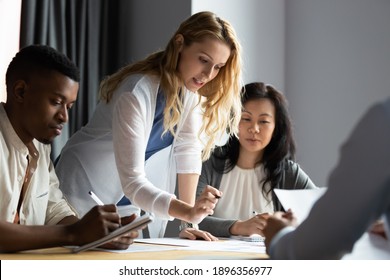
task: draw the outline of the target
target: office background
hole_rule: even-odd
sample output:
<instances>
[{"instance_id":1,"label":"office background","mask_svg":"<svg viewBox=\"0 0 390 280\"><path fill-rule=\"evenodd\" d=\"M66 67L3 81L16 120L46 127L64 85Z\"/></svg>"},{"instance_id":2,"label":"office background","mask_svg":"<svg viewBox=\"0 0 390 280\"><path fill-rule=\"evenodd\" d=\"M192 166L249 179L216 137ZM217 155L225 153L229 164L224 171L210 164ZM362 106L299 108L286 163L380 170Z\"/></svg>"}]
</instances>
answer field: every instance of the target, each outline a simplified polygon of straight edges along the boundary
<instances>
[{"instance_id":1,"label":"office background","mask_svg":"<svg viewBox=\"0 0 390 280\"><path fill-rule=\"evenodd\" d=\"M144 57L149 53L164 47L180 22L195 12L206 10L212 11L233 24L243 47L244 69L244 82L263 81L274 85L285 93L289 101L298 146L297 160L317 185L326 186L328 175L337 162L339 147L344 142L359 118L370 105L389 96L390 80L390 16L390 0L376 0L235 0L110 0L114 2L122 2L123 8L118 11L118 17L125 18L129 24L120 29L121 45L128 52L123 56L116 56L115 52L108 53L116 61L125 64ZM19 10L14 7L19 0L0 0L0 58L2 82L1 100L5 99L3 82L5 70L10 60L17 50L14 36L18 29ZM59 139L56 148L57 154L66 139ZM363 149L376 147L361 147Z\"/></svg>"}]
</instances>

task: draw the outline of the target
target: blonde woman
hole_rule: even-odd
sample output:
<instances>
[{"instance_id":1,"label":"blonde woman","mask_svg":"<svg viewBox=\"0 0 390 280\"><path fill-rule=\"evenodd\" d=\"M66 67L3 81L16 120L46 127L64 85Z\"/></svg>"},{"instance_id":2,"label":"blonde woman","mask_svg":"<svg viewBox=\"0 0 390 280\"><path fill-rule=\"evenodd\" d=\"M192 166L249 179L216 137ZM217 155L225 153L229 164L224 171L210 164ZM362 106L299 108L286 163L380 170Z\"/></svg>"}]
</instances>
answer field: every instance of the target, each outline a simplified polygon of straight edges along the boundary
<instances>
[{"instance_id":1,"label":"blonde woman","mask_svg":"<svg viewBox=\"0 0 390 280\"><path fill-rule=\"evenodd\" d=\"M208 158L213 148L217 136L228 129L233 133L238 123L241 109L240 105L241 69L240 46L232 26L211 12L201 12L193 15L183 22L168 43L165 50L154 53L143 60L125 67L101 82L100 90L101 99L90 122L71 137L63 149L56 168L64 194L81 216L92 207L93 203L87 192L91 189L105 203L118 203L124 195L136 206L161 218L157 233L152 237L164 235L167 220L180 219L183 227L201 238L211 241L214 237L206 232L197 230L196 225L208 215L212 214L221 192L208 185L196 201L195 194L201 168L202 161ZM171 147L169 162L154 172L163 179L154 185L145 175L145 163L152 155L169 146ZM179 200L174 194L177 183Z\"/></svg>"}]
</instances>

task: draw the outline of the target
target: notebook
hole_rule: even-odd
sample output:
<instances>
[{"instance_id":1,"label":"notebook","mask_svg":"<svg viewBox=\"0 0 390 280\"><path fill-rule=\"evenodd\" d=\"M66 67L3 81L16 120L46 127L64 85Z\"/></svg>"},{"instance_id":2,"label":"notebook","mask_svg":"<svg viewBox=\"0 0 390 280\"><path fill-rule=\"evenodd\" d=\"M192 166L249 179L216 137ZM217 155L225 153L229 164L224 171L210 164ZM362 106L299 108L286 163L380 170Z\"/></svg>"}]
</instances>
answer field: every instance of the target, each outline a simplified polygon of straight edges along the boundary
<instances>
[{"instance_id":1,"label":"notebook","mask_svg":"<svg viewBox=\"0 0 390 280\"><path fill-rule=\"evenodd\" d=\"M86 250L95 248L100 246L111 241L112 240L131 231L139 230L140 229L144 226L153 221L153 215L149 214L145 214L145 215L137 217L135 220L130 223L119 228L105 236L104 237L89 243L73 249L72 252L74 253L78 253Z\"/></svg>"},{"instance_id":2,"label":"notebook","mask_svg":"<svg viewBox=\"0 0 390 280\"><path fill-rule=\"evenodd\" d=\"M249 236L233 235L231 237L232 239L241 240L241 241L254 242L260 242L264 241L264 237L258 234L253 234Z\"/></svg>"}]
</instances>

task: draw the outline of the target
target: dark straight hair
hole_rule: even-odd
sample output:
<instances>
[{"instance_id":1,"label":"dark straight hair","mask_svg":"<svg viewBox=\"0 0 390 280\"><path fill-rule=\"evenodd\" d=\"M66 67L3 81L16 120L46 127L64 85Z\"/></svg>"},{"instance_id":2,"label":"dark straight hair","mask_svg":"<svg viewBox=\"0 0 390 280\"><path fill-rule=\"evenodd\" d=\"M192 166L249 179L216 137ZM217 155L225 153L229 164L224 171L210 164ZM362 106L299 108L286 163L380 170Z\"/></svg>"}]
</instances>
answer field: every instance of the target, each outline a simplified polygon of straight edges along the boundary
<instances>
[{"instance_id":1,"label":"dark straight hair","mask_svg":"<svg viewBox=\"0 0 390 280\"><path fill-rule=\"evenodd\" d=\"M284 94L277 90L273 86L259 82L246 84L242 89L242 97L241 99L243 107L249 101L261 99L267 99L271 101L275 108L275 128L272 139L265 149L261 161L256 163L256 165L263 164L267 176L260 182L263 193L266 194L273 190L279 184L286 161L291 160L295 160L295 141L293 137L292 124L288 111L288 104ZM226 163L222 168L218 165L213 163L214 168L220 173L224 174L230 172L236 165L239 157L240 145L238 138L233 135L228 139L227 143L223 146L215 149L214 154L217 159L223 159ZM264 184L270 183L271 188L267 191Z\"/></svg>"}]
</instances>

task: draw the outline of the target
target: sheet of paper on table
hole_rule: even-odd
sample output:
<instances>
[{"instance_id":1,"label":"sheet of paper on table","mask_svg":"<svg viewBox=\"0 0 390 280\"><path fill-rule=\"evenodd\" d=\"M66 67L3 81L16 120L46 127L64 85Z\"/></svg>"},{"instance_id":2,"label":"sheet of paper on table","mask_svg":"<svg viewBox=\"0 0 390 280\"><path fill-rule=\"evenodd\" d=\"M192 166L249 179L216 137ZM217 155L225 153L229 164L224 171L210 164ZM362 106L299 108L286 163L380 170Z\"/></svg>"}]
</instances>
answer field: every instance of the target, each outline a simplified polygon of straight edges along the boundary
<instances>
[{"instance_id":1,"label":"sheet of paper on table","mask_svg":"<svg viewBox=\"0 0 390 280\"><path fill-rule=\"evenodd\" d=\"M177 238L147 238L145 239L136 239L135 241L138 243L144 243L160 245L169 245L174 246L171 250L186 250L209 251L223 251L230 252L265 253L265 248L264 241L254 242L250 242L228 238L221 238L217 241L192 240Z\"/></svg>"}]
</instances>

